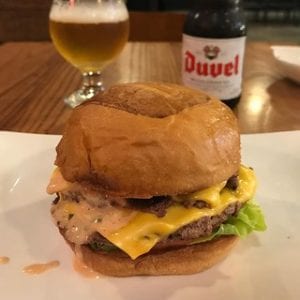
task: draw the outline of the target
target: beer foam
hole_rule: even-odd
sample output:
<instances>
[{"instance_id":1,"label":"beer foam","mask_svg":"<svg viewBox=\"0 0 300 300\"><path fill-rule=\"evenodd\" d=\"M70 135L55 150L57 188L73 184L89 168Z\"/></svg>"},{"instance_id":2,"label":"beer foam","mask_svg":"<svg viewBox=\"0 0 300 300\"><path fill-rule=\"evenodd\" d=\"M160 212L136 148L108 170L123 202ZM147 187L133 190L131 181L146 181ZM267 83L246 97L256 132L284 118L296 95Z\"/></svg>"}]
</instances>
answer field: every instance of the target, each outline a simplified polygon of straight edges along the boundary
<instances>
[{"instance_id":1,"label":"beer foam","mask_svg":"<svg viewBox=\"0 0 300 300\"><path fill-rule=\"evenodd\" d=\"M86 24L103 23L112 23L124 21L128 19L128 12L123 2L113 3L100 3L92 5L87 5L81 4L77 6L72 6L62 5L64 6L57 5L53 5L51 9L49 18L53 21L67 23L82 23Z\"/></svg>"}]
</instances>

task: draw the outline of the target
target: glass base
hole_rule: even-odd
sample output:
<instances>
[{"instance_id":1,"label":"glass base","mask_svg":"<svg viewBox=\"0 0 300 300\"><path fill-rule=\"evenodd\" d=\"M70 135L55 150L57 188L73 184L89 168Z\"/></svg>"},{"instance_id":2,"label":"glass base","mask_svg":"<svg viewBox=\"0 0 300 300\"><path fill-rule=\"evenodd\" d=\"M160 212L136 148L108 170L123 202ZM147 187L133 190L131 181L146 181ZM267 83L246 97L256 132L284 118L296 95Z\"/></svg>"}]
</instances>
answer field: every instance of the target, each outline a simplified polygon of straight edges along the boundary
<instances>
[{"instance_id":1,"label":"glass base","mask_svg":"<svg viewBox=\"0 0 300 300\"><path fill-rule=\"evenodd\" d=\"M83 83L81 88L70 95L64 99L65 104L73 108L77 106L86 101L91 99L99 93L104 91L104 88L101 81L101 73L99 72L88 72L83 74Z\"/></svg>"},{"instance_id":2,"label":"glass base","mask_svg":"<svg viewBox=\"0 0 300 300\"><path fill-rule=\"evenodd\" d=\"M64 99L64 103L71 107L72 108L74 108L84 102L91 99L95 96L100 92L104 91L104 89L103 87L99 89L92 89L94 88L88 89L80 89L74 92L70 95Z\"/></svg>"}]
</instances>

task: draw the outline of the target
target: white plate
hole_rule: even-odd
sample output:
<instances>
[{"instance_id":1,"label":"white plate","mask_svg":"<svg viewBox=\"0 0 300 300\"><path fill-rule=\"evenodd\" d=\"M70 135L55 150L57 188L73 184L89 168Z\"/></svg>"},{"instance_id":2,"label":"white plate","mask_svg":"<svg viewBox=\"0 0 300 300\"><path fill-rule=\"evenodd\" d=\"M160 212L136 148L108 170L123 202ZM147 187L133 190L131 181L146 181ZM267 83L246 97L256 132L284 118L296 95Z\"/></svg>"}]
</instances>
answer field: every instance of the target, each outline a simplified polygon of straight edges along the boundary
<instances>
[{"instance_id":1,"label":"white plate","mask_svg":"<svg viewBox=\"0 0 300 300\"><path fill-rule=\"evenodd\" d=\"M201 274L171 277L146 277L120 278L101 277L100 279L86 279L73 271L71 252L57 231L50 218L49 209L52 198L44 193L55 155L54 148L60 138L56 136L36 135L0 132L0 155L1 159L0 176L0 256L8 256L12 259L8 265L0 265L0 300L29 300L64 299L81 300L108 299L113 300L126 299L130 300L141 299L150 300L157 299L228 299L232 300L285 299L300 299L300 286L299 282L300 266L300 195L299 191L300 179L300 131L271 134L247 135L242 137L243 153L243 161L255 168L260 182L257 197L265 212L268 228L267 232L254 234L241 242L227 259L213 268ZM45 262L58 259L61 263L60 267L38 276L32 276L22 273L22 268L26 265L38 262Z\"/></svg>"},{"instance_id":2,"label":"white plate","mask_svg":"<svg viewBox=\"0 0 300 300\"><path fill-rule=\"evenodd\" d=\"M271 48L273 52L273 54L282 75L294 81L295 82L300 84L300 47L296 46L272 46Z\"/></svg>"}]
</instances>

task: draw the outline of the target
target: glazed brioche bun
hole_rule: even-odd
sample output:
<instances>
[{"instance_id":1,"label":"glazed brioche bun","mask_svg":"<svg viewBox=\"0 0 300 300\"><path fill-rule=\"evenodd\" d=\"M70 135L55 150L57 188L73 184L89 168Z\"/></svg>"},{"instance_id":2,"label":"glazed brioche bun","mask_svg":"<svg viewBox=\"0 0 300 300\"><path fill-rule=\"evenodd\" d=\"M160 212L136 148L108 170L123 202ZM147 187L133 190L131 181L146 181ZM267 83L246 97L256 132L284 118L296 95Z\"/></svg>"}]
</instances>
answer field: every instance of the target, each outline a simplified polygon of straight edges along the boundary
<instances>
[{"instance_id":1,"label":"glazed brioche bun","mask_svg":"<svg viewBox=\"0 0 300 300\"><path fill-rule=\"evenodd\" d=\"M204 271L226 258L231 250L240 239L236 236L225 236L214 240L198 244L178 248L170 249L166 251L152 251L134 260L130 259L130 257L120 251L105 252L101 251L95 252L91 250L88 246L80 246L80 249L76 249L74 244L68 242L75 254L79 256L82 262L94 271L104 275L122 277L144 275L160 276L161 275L183 275L192 274Z\"/></svg>"},{"instance_id":2,"label":"glazed brioche bun","mask_svg":"<svg viewBox=\"0 0 300 300\"><path fill-rule=\"evenodd\" d=\"M237 173L240 165L240 139L237 121L230 109L217 99L202 92L174 84L158 83L130 83L116 85L92 100L74 109L73 113L65 129L64 135L57 148L57 158L55 163L60 169L66 181L92 185L107 195L127 197L149 198L156 195L175 195L188 193L205 188L225 180Z\"/></svg>"}]
</instances>

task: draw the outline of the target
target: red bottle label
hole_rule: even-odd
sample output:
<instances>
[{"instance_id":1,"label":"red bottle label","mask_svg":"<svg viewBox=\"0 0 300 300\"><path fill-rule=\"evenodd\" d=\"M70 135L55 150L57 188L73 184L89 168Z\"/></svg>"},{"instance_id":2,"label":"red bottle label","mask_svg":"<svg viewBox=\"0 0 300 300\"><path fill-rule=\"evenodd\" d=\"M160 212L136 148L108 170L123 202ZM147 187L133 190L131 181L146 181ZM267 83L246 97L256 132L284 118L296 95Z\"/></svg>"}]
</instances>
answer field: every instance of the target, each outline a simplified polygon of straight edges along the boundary
<instances>
[{"instance_id":1,"label":"red bottle label","mask_svg":"<svg viewBox=\"0 0 300 300\"><path fill-rule=\"evenodd\" d=\"M246 38L244 37L225 39L212 39L195 37L184 34L183 36L182 61L182 79L184 84L194 88L203 90L223 100L231 99L237 97L241 94L241 89L243 65L244 58L245 42Z\"/></svg>"}]
</instances>

